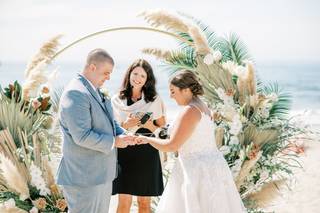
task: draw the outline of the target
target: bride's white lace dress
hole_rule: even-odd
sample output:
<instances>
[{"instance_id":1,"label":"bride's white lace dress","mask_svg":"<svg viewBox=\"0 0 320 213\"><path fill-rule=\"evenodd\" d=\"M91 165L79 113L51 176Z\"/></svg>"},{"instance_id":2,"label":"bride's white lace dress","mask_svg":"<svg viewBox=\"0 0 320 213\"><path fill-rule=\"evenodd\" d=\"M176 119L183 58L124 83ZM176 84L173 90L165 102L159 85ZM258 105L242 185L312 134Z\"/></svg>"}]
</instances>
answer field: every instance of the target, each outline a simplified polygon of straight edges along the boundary
<instances>
[{"instance_id":1,"label":"bride's white lace dress","mask_svg":"<svg viewBox=\"0 0 320 213\"><path fill-rule=\"evenodd\" d=\"M246 212L244 208L239 194L234 183L233 178L226 161L223 156L216 147L214 132L214 125L209 116L203 114L192 136L182 146L179 150L179 155L168 181L167 185L158 205L156 212L159 213L233 213Z\"/></svg>"}]
</instances>

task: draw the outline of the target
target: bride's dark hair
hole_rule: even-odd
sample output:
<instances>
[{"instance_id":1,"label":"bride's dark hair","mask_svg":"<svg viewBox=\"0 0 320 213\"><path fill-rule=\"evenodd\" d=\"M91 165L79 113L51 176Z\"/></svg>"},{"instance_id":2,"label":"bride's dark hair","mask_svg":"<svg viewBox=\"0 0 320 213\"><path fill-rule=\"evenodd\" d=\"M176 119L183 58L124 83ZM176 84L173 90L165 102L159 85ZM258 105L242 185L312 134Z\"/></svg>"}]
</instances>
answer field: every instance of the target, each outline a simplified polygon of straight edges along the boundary
<instances>
[{"instance_id":1,"label":"bride's dark hair","mask_svg":"<svg viewBox=\"0 0 320 213\"><path fill-rule=\"evenodd\" d=\"M181 89L184 89L189 88L192 93L194 97L200 96L204 94L204 91L195 74L188 70L182 70L177 74L170 80L170 84L171 84Z\"/></svg>"},{"instance_id":2,"label":"bride's dark hair","mask_svg":"<svg viewBox=\"0 0 320 213\"><path fill-rule=\"evenodd\" d=\"M147 75L147 79L145 84L142 88L142 92L144 93L144 98L147 103L150 102L154 101L157 95L155 84L156 84L156 80L151 66L146 60L142 59L138 59L131 64L128 69L123 80L122 86L120 90L120 99L127 99L131 98L132 94L132 87L130 83L130 77L131 73L136 67L140 67L143 68Z\"/></svg>"},{"instance_id":3,"label":"bride's dark hair","mask_svg":"<svg viewBox=\"0 0 320 213\"><path fill-rule=\"evenodd\" d=\"M204 102L197 96L202 96L204 93L203 87L201 85L197 77L192 71L188 70L182 70L172 78L169 82L180 89L184 89L189 88L192 93L194 98L193 99L189 104L190 106L194 106L202 112L209 116L212 114L210 109L205 102Z\"/></svg>"}]
</instances>

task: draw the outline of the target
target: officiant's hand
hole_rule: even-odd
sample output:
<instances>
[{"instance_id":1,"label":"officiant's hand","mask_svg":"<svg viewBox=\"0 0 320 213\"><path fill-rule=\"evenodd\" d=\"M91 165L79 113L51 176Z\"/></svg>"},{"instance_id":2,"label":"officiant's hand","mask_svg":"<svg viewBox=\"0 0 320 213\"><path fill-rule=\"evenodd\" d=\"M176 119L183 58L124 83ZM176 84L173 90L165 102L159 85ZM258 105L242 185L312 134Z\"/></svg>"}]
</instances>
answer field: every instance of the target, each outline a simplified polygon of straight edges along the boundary
<instances>
[{"instance_id":1,"label":"officiant's hand","mask_svg":"<svg viewBox=\"0 0 320 213\"><path fill-rule=\"evenodd\" d=\"M146 144L148 143L148 137L142 136L137 136L135 139L135 141L137 145Z\"/></svg>"},{"instance_id":2,"label":"officiant's hand","mask_svg":"<svg viewBox=\"0 0 320 213\"><path fill-rule=\"evenodd\" d=\"M122 123L122 127L125 129L128 129L135 126L139 126L141 123L139 118L134 116L131 113L128 118Z\"/></svg>"},{"instance_id":3,"label":"officiant's hand","mask_svg":"<svg viewBox=\"0 0 320 213\"><path fill-rule=\"evenodd\" d=\"M145 124L141 125L142 127L148 129L152 132L154 132L158 127L154 125L153 120L150 118Z\"/></svg>"},{"instance_id":4,"label":"officiant's hand","mask_svg":"<svg viewBox=\"0 0 320 213\"><path fill-rule=\"evenodd\" d=\"M115 138L115 147L120 148L125 148L129 145L135 145L136 143L135 138L136 138L135 136L125 135L120 135Z\"/></svg>"}]
</instances>

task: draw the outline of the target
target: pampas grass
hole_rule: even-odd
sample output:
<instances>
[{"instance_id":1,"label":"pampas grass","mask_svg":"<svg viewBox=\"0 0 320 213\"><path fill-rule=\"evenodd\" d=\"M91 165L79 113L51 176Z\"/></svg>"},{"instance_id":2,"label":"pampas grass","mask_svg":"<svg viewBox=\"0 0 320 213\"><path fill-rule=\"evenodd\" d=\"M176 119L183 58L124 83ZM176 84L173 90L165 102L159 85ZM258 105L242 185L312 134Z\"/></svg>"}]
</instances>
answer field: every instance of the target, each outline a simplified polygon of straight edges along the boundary
<instances>
[{"instance_id":1,"label":"pampas grass","mask_svg":"<svg viewBox=\"0 0 320 213\"><path fill-rule=\"evenodd\" d=\"M220 148L223 144L224 133L224 129L220 127L218 127L217 129L216 127L215 134L215 138L217 147Z\"/></svg>"},{"instance_id":2,"label":"pampas grass","mask_svg":"<svg viewBox=\"0 0 320 213\"><path fill-rule=\"evenodd\" d=\"M18 170L16 166L12 163L12 161L7 158L3 153L0 153L0 171L1 171L7 186L11 189L19 194L21 200L24 200L30 197L28 188L27 181L21 174Z\"/></svg>"},{"instance_id":3,"label":"pampas grass","mask_svg":"<svg viewBox=\"0 0 320 213\"><path fill-rule=\"evenodd\" d=\"M47 65L47 62L46 61L42 61L36 65L30 72L30 73L27 78L26 81L23 86L23 98L24 100L28 100L32 97L34 97L37 95L39 87L48 81L48 79L45 73L45 69Z\"/></svg>"},{"instance_id":4,"label":"pampas grass","mask_svg":"<svg viewBox=\"0 0 320 213\"><path fill-rule=\"evenodd\" d=\"M47 66L51 61L51 57L53 57L56 53L59 42L58 42L62 35L58 35L51 39L43 45L40 49L39 53L36 54L30 62L27 67L25 73L26 81L24 85L23 86L23 99L28 100L32 97L35 97L41 84L43 84L47 82L48 81L48 77L46 76L45 69Z\"/></svg>"},{"instance_id":5,"label":"pampas grass","mask_svg":"<svg viewBox=\"0 0 320 213\"><path fill-rule=\"evenodd\" d=\"M239 94L239 103L240 105L244 105L245 101L246 103L247 91L247 84L246 80L243 76L239 76L238 80L237 81L237 86Z\"/></svg>"},{"instance_id":6,"label":"pampas grass","mask_svg":"<svg viewBox=\"0 0 320 213\"><path fill-rule=\"evenodd\" d=\"M19 208L15 207L5 207L4 205L0 205L0 212L5 213L28 213L28 212Z\"/></svg>"},{"instance_id":7,"label":"pampas grass","mask_svg":"<svg viewBox=\"0 0 320 213\"><path fill-rule=\"evenodd\" d=\"M206 55L212 52L210 47L209 46L206 38L203 33L200 29L199 27L194 25L195 26L190 26L188 32L191 37L193 40L197 53L201 55Z\"/></svg>"},{"instance_id":8,"label":"pampas grass","mask_svg":"<svg viewBox=\"0 0 320 213\"><path fill-rule=\"evenodd\" d=\"M54 184L55 186L55 181L52 169L50 165L49 164L48 158L44 158L46 159L43 159L43 167L44 171L43 175L48 188L51 188Z\"/></svg>"},{"instance_id":9,"label":"pampas grass","mask_svg":"<svg viewBox=\"0 0 320 213\"><path fill-rule=\"evenodd\" d=\"M153 55L154 56L158 59L165 60L167 61L170 57L171 56L171 52L170 51L157 48L145 48L141 51L145 54Z\"/></svg>"},{"instance_id":10,"label":"pampas grass","mask_svg":"<svg viewBox=\"0 0 320 213\"><path fill-rule=\"evenodd\" d=\"M254 96L255 96L257 91L256 90L257 83L256 82L255 74L253 64L251 62L247 62L246 64L247 68L247 79L248 89L249 95Z\"/></svg>"},{"instance_id":11,"label":"pampas grass","mask_svg":"<svg viewBox=\"0 0 320 213\"><path fill-rule=\"evenodd\" d=\"M44 43L40 49L40 50L31 60L27 66L25 73L25 75L28 79L29 76L35 68L36 67L37 67L40 62L49 63L52 56L56 53L58 45L59 45L59 39L63 36L61 35L57 35L48 41Z\"/></svg>"},{"instance_id":12,"label":"pampas grass","mask_svg":"<svg viewBox=\"0 0 320 213\"><path fill-rule=\"evenodd\" d=\"M197 52L202 55L206 55L212 52L212 51L208 44L207 40L202 31L199 27L191 23L189 23L184 20L180 17L176 15L168 13L167 11L160 10L157 10L153 11L149 11L143 12L140 16L144 17L144 18L151 26L156 27L163 26L168 30L173 30L175 31L184 33L189 34L193 41Z\"/></svg>"},{"instance_id":13,"label":"pampas grass","mask_svg":"<svg viewBox=\"0 0 320 213\"><path fill-rule=\"evenodd\" d=\"M181 32L186 33L188 32L188 25L185 20L183 20L178 16L174 14L168 13L167 11L163 10L147 10L149 11L145 11L138 15L138 16L142 16L150 25L154 27L158 27L162 26L164 27L168 30L172 30Z\"/></svg>"}]
</instances>

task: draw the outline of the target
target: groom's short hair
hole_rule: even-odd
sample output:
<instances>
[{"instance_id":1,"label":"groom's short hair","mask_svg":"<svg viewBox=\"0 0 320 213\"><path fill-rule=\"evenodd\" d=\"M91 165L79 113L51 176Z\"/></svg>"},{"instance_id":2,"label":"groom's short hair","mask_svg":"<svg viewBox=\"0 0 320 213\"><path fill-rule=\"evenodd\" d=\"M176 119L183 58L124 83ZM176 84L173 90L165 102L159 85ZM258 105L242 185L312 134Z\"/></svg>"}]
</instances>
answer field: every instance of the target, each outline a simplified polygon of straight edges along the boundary
<instances>
[{"instance_id":1,"label":"groom's short hair","mask_svg":"<svg viewBox=\"0 0 320 213\"><path fill-rule=\"evenodd\" d=\"M98 64L104 62L108 62L114 65L114 61L110 54L103 49L97 48L99 49L95 49L91 51L90 51L87 57L86 66L90 65L91 64Z\"/></svg>"}]
</instances>

